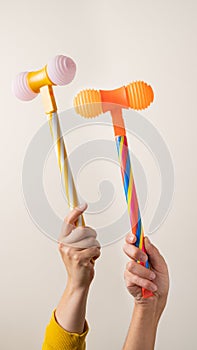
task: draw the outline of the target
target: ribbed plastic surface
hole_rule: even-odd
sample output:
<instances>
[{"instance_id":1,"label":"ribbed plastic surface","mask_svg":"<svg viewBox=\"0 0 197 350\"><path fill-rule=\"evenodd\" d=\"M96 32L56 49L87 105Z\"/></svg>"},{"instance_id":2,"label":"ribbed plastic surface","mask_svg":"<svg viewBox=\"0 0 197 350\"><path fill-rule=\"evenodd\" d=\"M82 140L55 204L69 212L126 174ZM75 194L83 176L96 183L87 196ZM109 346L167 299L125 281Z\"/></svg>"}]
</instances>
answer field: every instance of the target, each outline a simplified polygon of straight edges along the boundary
<instances>
[{"instance_id":1,"label":"ribbed plastic surface","mask_svg":"<svg viewBox=\"0 0 197 350\"><path fill-rule=\"evenodd\" d=\"M72 81L75 76L76 72L76 65L74 61L70 58L62 55L59 55L54 57L54 58L50 60L47 66L47 72L50 79L54 84L59 85L64 85L68 84Z\"/></svg>"},{"instance_id":2,"label":"ribbed plastic surface","mask_svg":"<svg viewBox=\"0 0 197 350\"><path fill-rule=\"evenodd\" d=\"M102 102L106 102L110 103L110 94L114 104L114 99L113 90L110 90L108 94L109 101L101 101L101 95L99 90L94 90L90 89L88 90L84 90L78 93L74 99L74 103L75 109L77 113L84 117L89 118L95 117L103 113L102 108ZM152 103L154 98L154 94L151 86L142 81L138 81L129 84L125 86L127 102L129 107L136 110L141 110L146 108ZM117 94L117 90L114 90L116 93Z\"/></svg>"},{"instance_id":3,"label":"ribbed plastic surface","mask_svg":"<svg viewBox=\"0 0 197 350\"><path fill-rule=\"evenodd\" d=\"M18 74L14 80L12 84L12 88L13 92L17 98L24 101L28 101L34 99L37 95L37 93L33 92L29 87L27 81L27 76L28 72L23 72L19 74Z\"/></svg>"},{"instance_id":4,"label":"ribbed plastic surface","mask_svg":"<svg viewBox=\"0 0 197 350\"><path fill-rule=\"evenodd\" d=\"M74 99L74 105L76 112L77 113L84 117L88 118L92 118L102 114L102 106L100 92L97 90L84 90L77 94L75 98Z\"/></svg>"},{"instance_id":5,"label":"ribbed plastic surface","mask_svg":"<svg viewBox=\"0 0 197 350\"><path fill-rule=\"evenodd\" d=\"M151 86L142 81L139 81L131 83L130 84L126 86L126 88L127 96L130 108L137 110L141 110L146 108L152 103L154 98L154 94L152 89Z\"/></svg>"}]
</instances>

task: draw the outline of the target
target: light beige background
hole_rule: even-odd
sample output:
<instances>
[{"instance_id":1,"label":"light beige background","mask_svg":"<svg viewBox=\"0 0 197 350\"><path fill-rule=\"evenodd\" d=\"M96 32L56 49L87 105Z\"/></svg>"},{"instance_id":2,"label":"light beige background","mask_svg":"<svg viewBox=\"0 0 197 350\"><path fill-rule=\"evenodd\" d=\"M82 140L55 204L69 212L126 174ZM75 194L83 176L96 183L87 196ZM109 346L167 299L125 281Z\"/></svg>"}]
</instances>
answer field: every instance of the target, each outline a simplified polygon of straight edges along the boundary
<instances>
[{"instance_id":1,"label":"light beige background","mask_svg":"<svg viewBox=\"0 0 197 350\"><path fill-rule=\"evenodd\" d=\"M168 306L160 324L157 340L156 349L161 350L167 349L192 350L196 349L196 259L197 233L195 221L197 191L196 190L196 85L197 73L196 66L197 4L195 0L179 1L113 0L85 1L45 1L11 1L1 2L0 14L1 42L1 183L1 227L0 256L1 276L0 299L1 308L0 327L0 347L4 350L18 349L23 350L41 349L45 327L65 285L66 275L54 243L44 237L34 225L28 215L22 198L21 181L22 162L28 143L45 120L39 98L29 104L20 103L12 95L10 87L12 79L18 72L40 67L56 54L68 54L77 61L78 71L77 78L69 87L55 89L59 107L63 110L72 106L72 99L76 92L85 87L94 87L111 88L140 78L151 83L156 91L156 98L153 106L145 114L160 131L171 151L174 161L176 180L173 208L164 224L151 238L164 254L169 265L171 280L171 286ZM123 270L127 259L123 255L121 249L123 241L103 249L102 256L97 266L97 277L92 288L88 309L88 319L91 329L88 339L88 349L121 349L131 315L133 304L132 298L126 292L123 281ZM158 183L158 173L152 173L152 183Z\"/></svg>"}]
</instances>

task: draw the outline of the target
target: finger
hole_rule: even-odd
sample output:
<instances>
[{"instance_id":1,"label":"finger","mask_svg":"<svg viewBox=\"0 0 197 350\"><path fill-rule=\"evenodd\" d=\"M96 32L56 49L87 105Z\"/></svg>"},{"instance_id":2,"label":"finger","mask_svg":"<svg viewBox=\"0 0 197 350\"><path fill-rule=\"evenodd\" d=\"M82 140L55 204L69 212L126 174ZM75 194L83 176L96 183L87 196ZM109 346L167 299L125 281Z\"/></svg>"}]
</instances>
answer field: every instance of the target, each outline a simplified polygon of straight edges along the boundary
<instances>
[{"instance_id":1,"label":"finger","mask_svg":"<svg viewBox=\"0 0 197 350\"><path fill-rule=\"evenodd\" d=\"M162 268L166 267L166 264L164 259L157 248L151 243L148 237L145 237L144 240L145 248L147 253L149 257L150 262L154 269Z\"/></svg>"},{"instance_id":2,"label":"finger","mask_svg":"<svg viewBox=\"0 0 197 350\"><path fill-rule=\"evenodd\" d=\"M126 243L125 245L124 243L123 249L127 256L135 260L138 260L142 262L146 262L148 258L146 254L140 249L136 247L133 245Z\"/></svg>"},{"instance_id":3,"label":"finger","mask_svg":"<svg viewBox=\"0 0 197 350\"><path fill-rule=\"evenodd\" d=\"M128 271L140 277L141 278L149 279L150 280L154 280L156 278L156 274L152 271L151 270L146 268L135 261L133 260L132 260L128 262L126 267Z\"/></svg>"},{"instance_id":4,"label":"finger","mask_svg":"<svg viewBox=\"0 0 197 350\"><path fill-rule=\"evenodd\" d=\"M66 223L64 219L64 222L63 222L60 235L58 239L59 242L63 241L65 238L66 237L70 235L72 231L76 228L76 226L72 224Z\"/></svg>"},{"instance_id":5,"label":"finger","mask_svg":"<svg viewBox=\"0 0 197 350\"><path fill-rule=\"evenodd\" d=\"M98 241L96 240L97 234L95 230L89 227L84 227L80 226L76 227L70 224L66 224L65 222L65 226L66 225L72 226L72 232L70 232L70 234L66 236L62 236L61 242L65 244L67 246L72 246L72 247L84 249L89 248L94 246L99 247L100 247L100 245Z\"/></svg>"},{"instance_id":6,"label":"finger","mask_svg":"<svg viewBox=\"0 0 197 350\"><path fill-rule=\"evenodd\" d=\"M67 223L71 224L75 224L75 223L79 217L87 208L87 203L85 203L81 205L77 207L76 207L71 211L69 213L64 220Z\"/></svg>"},{"instance_id":7,"label":"finger","mask_svg":"<svg viewBox=\"0 0 197 350\"><path fill-rule=\"evenodd\" d=\"M69 246L65 246L65 244L64 243L60 243L59 246L59 251L63 258L65 255L67 258L72 259L72 258L80 253L81 249L74 248Z\"/></svg>"},{"instance_id":8,"label":"finger","mask_svg":"<svg viewBox=\"0 0 197 350\"><path fill-rule=\"evenodd\" d=\"M100 250L100 248L96 247L93 247L86 249L80 252L80 260L83 262L88 261L92 259L96 260L97 259L98 259L101 253Z\"/></svg>"},{"instance_id":9,"label":"finger","mask_svg":"<svg viewBox=\"0 0 197 350\"><path fill-rule=\"evenodd\" d=\"M91 238L95 239L97 235L96 231L94 229L80 226L76 227L72 225L72 234L71 234L65 239L65 243L71 244L75 242L78 242L87 238ZM69 223L68 225L70 225Z\"/></svg>"},{"instance_id":10,"label":"finger","mask_svg":"<svg viewBox=\"0 0 197 350\"><path fill-rule=\"evenodd\" d=\"M133 233L131 233L131 232L127 234L125 238L126 243L130 244L134 244L135 243L137 238L136 237Z\"/></svg>"},{"instance_id":11,"label":"finger","mask_svg":"<svg viewBox=\"0 0 197 350\"><path fill-rule=\"evenodd\" d=\"M144 278L142 278L126 270L125 273L125 278L126 284L128 288L131 287L137 286L143 288L144 288L150 291L155 292L157 290L157 286L152 282L151 281Z\"/></svg>"},{"instance_id":12,"label":"finger","mask_svg":"<svg viewBox=\"0 0 197 350\"><path fill-rule=\"evenodd\" d=\"M100 248L100 246L99 242L95 239L91 237L88 237L83 240L77 241L70 243L69 243L64 239L62 242L64 245L69 247L76 248L80 250L82 250L87 249L92 247L96 247Z\"/></svg>"}]
</instances>

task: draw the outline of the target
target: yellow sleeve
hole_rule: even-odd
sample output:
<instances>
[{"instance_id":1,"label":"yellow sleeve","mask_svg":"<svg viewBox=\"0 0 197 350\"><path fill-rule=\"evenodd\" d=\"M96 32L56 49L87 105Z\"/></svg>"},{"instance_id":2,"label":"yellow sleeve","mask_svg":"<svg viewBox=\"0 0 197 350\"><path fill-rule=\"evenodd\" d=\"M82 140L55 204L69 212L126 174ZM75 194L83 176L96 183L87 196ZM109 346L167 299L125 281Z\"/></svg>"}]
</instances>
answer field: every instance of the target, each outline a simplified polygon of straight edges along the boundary
<instances>
[{"instance_id":1,"label":"yellow sleeve","mask_svg":"<svg viewBox=\"0 0 197 350\"><path fill-rule=\"evenodd\" d=\"M43 345L42 350L85 350L86 345L85 343L85 339L88 332L88 326L86 322L85 324L85 329L83 333L81 334L70 333L63 329L57 322L55 318L55 312L53 312L50 322L46 329L45 337Z\"/></svg>"}]
</instances>

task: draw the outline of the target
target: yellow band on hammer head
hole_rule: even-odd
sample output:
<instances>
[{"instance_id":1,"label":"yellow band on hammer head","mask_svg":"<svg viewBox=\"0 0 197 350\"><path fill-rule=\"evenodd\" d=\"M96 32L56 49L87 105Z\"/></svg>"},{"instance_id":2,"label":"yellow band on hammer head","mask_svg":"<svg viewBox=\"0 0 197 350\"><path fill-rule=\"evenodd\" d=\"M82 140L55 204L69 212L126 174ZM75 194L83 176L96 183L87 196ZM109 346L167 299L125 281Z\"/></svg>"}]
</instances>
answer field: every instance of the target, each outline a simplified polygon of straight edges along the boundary
<instances>
[{"instance_id":1,"label":"yellow band on hammer head","mask_svg":"<svg viewBox=\"0 0 197 350\"><path fill-rule=\"evenodd\" d=\"M30 89L36 93L39 93L41 87L48 85L49 86L55 85L49 78L47 72L47 66L46 66L40 70L33 72L29 72L27 76L27 81L30 88Z\"/></svg>"}]
</instances>

